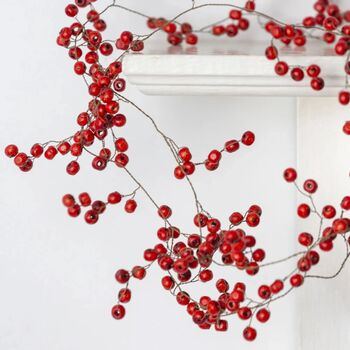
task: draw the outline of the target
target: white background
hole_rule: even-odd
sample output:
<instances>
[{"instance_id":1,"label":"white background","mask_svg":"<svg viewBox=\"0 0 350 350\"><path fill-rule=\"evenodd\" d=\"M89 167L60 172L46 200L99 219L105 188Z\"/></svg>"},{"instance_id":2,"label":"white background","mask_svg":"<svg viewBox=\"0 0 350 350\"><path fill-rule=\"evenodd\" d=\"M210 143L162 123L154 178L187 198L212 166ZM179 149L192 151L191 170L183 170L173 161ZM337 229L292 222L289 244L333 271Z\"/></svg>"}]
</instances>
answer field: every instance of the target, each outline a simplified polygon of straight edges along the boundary
<instances>
[{"instance_id":1,"label":"white background","mask_svg":"<svg viewBox=\"0 0 350 350\"><path fill-rule=\"evenodd\" d=\"M165 348L172 349L200 347L205 350L215 347L239 347L243 349L298 349L297 305L293 296L284 299L273 305L271 322L263 327L258 326L259 335L255 344L248 344L240 337L245 324L233 318L229 332L225 334L201 331L194 327L186 313L160 285L161 272L155 266L144 281L132 283L133 301L127 308L127 317L121 323L110 318L110 308L116 301L118 286L113 277L117 268L142 264L142 250L155 244L158 221L154 209L142 195L138 196L139 207L135 215L125 214L121 207L110 208L96 226L88 227L81 218L74 220L68 217L60 202L62 194L89 191L95 199L102 199L111 191L131 192L135 187L122 171L113 167L102 173L91 170L89 157L82 163L82 171L74 178L65 174L65 166L70 161L60 156L54 161L39 160L30 174L21 173L1 155L0 188L1 227L0 234L0 348L4 350L31 350L110 349ZM295 100L291 98L146 97L131 88L129 97L154 116L159 125L181 145L190 145L198 159L203 159L209 150L221 146L225 140L238 137L249 128L258 134L256 145L226 158L217 172L198 171L193 178L204 206L225 221L232 211L243 210L255 202L264 208L262 225L255 232L259 244L268 250L270 260L282 257L294 252L297 232L292 214L295 206L295 191L280 179L283 169L296 163ZM2 102L0 147L14 142L27 152L32 143L67 137L75 131L75 117L86 108L87 94L81 80L72 74L72 62L55 43L58 30L69 23L63 12L66 0L53 1L34 0L29 2L2 1L2 23L7 32L3 37L1 61L2 73L1 96ZM174 207L174 221L185 230L192 230L191 219L194 213L191 195L185 184L172 178L173 160L149 123L134 111L124 108L129 124L119 133L130 141L130 170L135 173L160 203L166 203ZM170 16L187 7L191 2L123 1L129 6L153 15ZM278 1L264 1L260 8L283 19L299 20L298 10L306 14L313 1L293 1L292 9ZM132 29L134 20L140 33L144 32L142 21L129 14L116 11L107 17L113 24L109 32L116 38L123 29ZM262 273L258 280L270 283L290 270L289 264ZM224 273L232 284L246 276L226 269ZM221 12L212 9L202 14L206 20L222 18ZM204 285L198 293L215 295L213 286ZM250 289L254 295L256 283ZM326 333L317 336L329 337ZM247 38L256 36L248 33Z\"/></svg>"}]
</instances>

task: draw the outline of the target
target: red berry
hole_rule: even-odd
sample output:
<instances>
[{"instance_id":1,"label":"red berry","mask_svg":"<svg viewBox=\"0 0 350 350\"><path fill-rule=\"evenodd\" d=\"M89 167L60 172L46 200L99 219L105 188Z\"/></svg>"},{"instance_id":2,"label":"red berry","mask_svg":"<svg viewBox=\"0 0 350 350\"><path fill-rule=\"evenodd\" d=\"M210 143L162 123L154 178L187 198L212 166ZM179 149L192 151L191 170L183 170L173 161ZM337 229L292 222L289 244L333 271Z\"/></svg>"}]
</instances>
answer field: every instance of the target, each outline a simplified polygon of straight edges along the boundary
<instances>
[{"instance_id":1,"label":"red berry","mask_svg":"<svg viewBox=\"0 0 350 350\"><path fill-rule=\"evenodd\" d=\"M219 279L218 281L217 279L216 286L217 290L221 293L226 293L228 291L229 287L229 286L228 282L224 279Z\"/></svg>"},{"instance_id":2,"label":"red berry","mask_svg":"<svg viewBox=\"0 0 350 350\"><path fill-rule=\"evenodd\" d=\"M213 275L212 271L207 269L208 270L203 270L199 275L199 279L203 282L207 282L211 280L212 280L213 276Z\"/></svg>"},{"instance_id":3,"label":"red berry","mask_svg":"<svg viewBox=\"0 0 350 350\"><path fill-rule=\"evenodd\" d=\"M158 210L158 214L161 218L166 219L167 219L172 215L172 211L171 208L165 205L162 205Z\"/></svg>"},{"instance_id":4,"label":"red berry","mask_svg":"<svg viewBox=\"0 0 350 350\"><path fill-rule=\"evenodd\" d=\"M124 288L119 291L118 296L119 302L124 303L128 303L131 299L131 293L130 289L126 288Z\"/></svg>"},{"instance_id":5,"label":"red berry","mask_svg":"<svg viewBox=\"0 0 350 350\"><path fill-rule=\"evenodd\" d=\"M304 280L303 276L299 274L297 274L293 275L290 279L290 282L293 287L298 287L302 285L304 281Z\"/></svg>"},{"instance_id":6,"label":"red berry","mask_svg":"<svg viewBox=\"0 0 350 350\"><path fill-rule=\"evenodd\" d=\"M260 309L257 313L256 317L258 321L262 323L266 323L270 318L270 313L267 309L263 308L264 309Z\"/></svg>"},{"instance_id":7,"label":"red berry","mask_svg":"<svg viewBox=\"0 0 350 350\"><path fill-rule=\"evenodd\" d=\"M123 168L124 167L128 164L129 160L128 156L127 155L123 153L120 153L116 155L115 160L115 164L119 167Z\"/></svg>"},{"instance_id":8,"label":"red berry","mask_svg":"<svg viewBox=\"0 0 350 350\"><path fill-rule=\"evenodd\" d=\"M86 66L84 62L83 62L80 61L76 62L74 66L74 70L77 75L81 75L85 74L86 70Z\"/></svg>"},{"instance_id":9,"label":"red berry","mask_svg":"<svg viewBox=\"0 0 350 350\"><path fill-rule=\"evenodd\" d=\"M312 64L314 65L310 65L307 69L307 75L312 78L317 78L319 75L321 71L320 67L318 65Z\"/></svg>"},{"instance_id":10,"label":"red berry","mask_svg":"<svg viewBox=\"0 0 350 350\"><path fill-rule=\"evenodd\" d=\"M305 204L300 204L298 207L297 212L298 216L302 218L307 218L310 214L311 213L311 209L310 209L309 205Z\"/></svg>"},{"instance_id":11,"label":"red berry","mask_svg":"<svg viewBox=\"0 0 350 350\"><path fill-rule=\"evenodd\" d=\"M271 291L273 294L277 294L281 291L283 290L284 286L284 284L282 280L276 280L270 287Z\"/></svg>"},{"instance_id":12,"label":"red berry","mask_svg":"<svg viewBox=\"0 0 350 350\"><path fill-rule=\"evenodd\" d=\"M119 305L115 305L112 309L112 315L115 319L119 320L123 318L124 318L126 312L124 306L117 304Z\"/></svg>"},{"instance_id":13,"label":"red berry","mask_svg":"<svg viewBox=\"0 0 350 350\"><path fill-rule=\"evenodd\" d=\"M242 15L242 12L240 10L236 10L234 9L230 11L229 16L232 19L237 20L241 19Z\"/></svg>"},{"instance_id":14,"label":"red berry","mask_svg":"<svg viewBox=\"0 0 350 350\"><path fill-rule=\"evenodd\" d=\"M340 91L339 93L339 97L338 97L340 104L344 105L348 105L350 101L350 93L347 91Z\"/></svg>"},{"instance_id":15,"label":"red berry","mask_svg":"<svg viewBox=\"0 0 350 350\"><path fill-rule=\"evenodd\" d=\"M263 299L269 299L271 295L271 291L269 286L265 285L263 285L259 287L258 292L259 296Z\"/></svg>"},{"instance_id":16,"label":"red berry","mask_svg":"<svg viewBox=\"0 0 350 350\"><path fill-rule=\"evenodd\" d=\"M244 338L248 341L254 341L256 339L257 333L255 329L251 327L246 327L243 332L243 334Z\"/></svg>"},{"instance_id":17,"label":"red berry","mask_svg":"<svg viewBox=\"0 0 350 350\"><path fill-rule=\"evenodd\" d=\"M213 150L209 153L208 158L208 160L211 162L215 163L219 162L222 156L221 157L221 152L217 150Z\"/></svg>"},{"instance_id":18,"label":"red berry","mask_svg":"<svg viewBox=\"0 0 350 350\"><path fill-rule=\"evenodd\" d=\"M82 206L86 207L91 205L91 198L89 194L85 192L79 195L79 200Z\"/></svg>"},{"instance_id":19,"label":"red berry","mask_svg":"<svg viewBox=\"0 0 350 350\"><path fill-rule=\"evenodd\" d=\"M68 208L69 208L76 204L76 202L73 196L69 194L67 194L63 196L62 201L63 205L67 207Z\"/></svg>"},{"instance_id":20,"label":"red berry","mask_svg":"<svg viewBox=\"0 0 350 350\"><path fill-rule=\"evenodd\" d=\"M179 157L185 162L187 162L191 160L192 159L192 155L188 147L184 147L180 149L178 153Z\"/></svg>"},{"instance_id":21,"label":"red berry","mask_svg":"<svg viewBox=\"0 0 350 350\"><path fill-rule=\"evenodd\" d=\"M311 179L305 181L303 187L305 191L311 194L315 193L317 191L318 185L316 181Z\"/></svg>"},{"instance_id":22,"label":"red berry","mask_svg":"<svg viewBox=\"0 0 350 350\"><path fill-rule=\"evenodd\" d=\"M115 275L115 279L118 280L116 281L122 284L126 284L129 280L130 279L130 275L128 271L124 269L121 269L117 271Z\"/></svg>"},{"instance_id":23,"label":"red berry","mask_svg":"<svg viewBox=\"0 0 350 350\"><path fill-rule=\"evenodd\" d=\"M66 170L68 174L73 176L77 174L79 172L80 168L80 166L78 162L77 161L73 161L71 162L67 165Z\"/></svg>"},{"instance_id":24,"label":"red berry","mask_svg":"<svg viewBox=\"0 0 350 350\"><path fill-rule=\"evenodd\" d=\"M230 140L225 143L225 150L230 153L237 151L240 147L240 145L238 141L236 140Z\"/></svg>"},{"instance_id":25,"label":"red berry","mask_svg":"<svg viewBox=\"0 0 350 350\"><path fill-rule=\"evenodd\" d=\"M275 71L277 75L283 76L287 74L289 70L289 67L287 63L283 61L280 61L276 63L275 67Z\"/></svg>"},{"instance_id":26,"label":"red berry","mask_svg":"<svg viewBox=\"0 0 350 350\"><path fill-rule=\"evenodd\" d=\"M343 233L347 232L347 231L349 227L347 220L343 219L337 219L333 221L332 227L335 233L339 234L343 234Z\"/></svg>"},{"instance_id":27,"label":"red berry","mask_svg":"<svg viewBox=\"0 0 350 350\"><path fill-rule=\"evenodd\" d=\"M99 219L99 215L93 210L90 210L86 212L84 217L86 222L87 223L92 225L93 224L97 223L98 219Z\"/></svg>"},{"instance_id":28,"label":"red berry","mask_svg":"<svg viewBox=\"0 0 350 350\"><path fill-rule=\"evenodd\" d=\"M271 46L267 47L265 51L265 56L266 54L267 59L272 60L276 59L278 56L278 51L276 47L274 46Z\"/></svg>"},{"instance_id":29,"label":"red berry","mask_svg":"<svg viewBox=\"0 0 350 350\"><path fill-rule=\"evenodd\" d=\"M350 121L346 121L343 127L343 131L346 135L350 135Z\"/></svg>"},{"instance_id":30,"label":"red berry","mask_svg":"<svg viewBox=\"0 0 350 350\"><path fill-rule=\"evenodd\" d=\"M297 67L291 70L291 75L292 79L296 81L300 81L303 80L304 76L304 73L302 69Z\"/></svg>"},{"instance_id":31,"label":"red berry","mask_svg":"<svg viewBox=\"0 0 350 350\"><path fill-rule=\"evenodd\" d=\"M132 274L134 278L141 280L146 276L146 269L140 266L135 266L132 270Z\"/></svg>"},{"instance_id":32,"label":"red berry","mask_svg":"<svg viewBox=\"0 0 350 350\"><path fill-rule=\"evenodd\" d=\"M322 215L327 219L331 219L335 217L336 213L336 209L332 206L330 205L328 205L324 207L322 211Z\"/></svg>"},{"instance_id":33,"label":"red berry","mask_svg":"<svg viewBox=\"0 0 350 350\"><path fill-rule=\"evenodd\" d=\"M15 157L18 153L18 147L15 145L8 145L7 147L6 145L5 151L5 155L10 158L11 158Z\"/></svg>"},{"instance_id":34,"label":"red berry","mask_svg":"<svg viewBox=\"0 0 350 350\"><path fill-rule=\"evenodd\" d=\"M304 232L302 234L301 232L298 238L299 243L304 246L308 247L308 246L312 245L313 241L313 236L311 234Z\"/></svg>"},{"instance_id":35,"label":"red berry","mask_svg":"<svg viewBox=\"0 0 350 350\"><path fill-rule=\"evenodd\" d=\"M135 212L136 208L137 208L137 204L135 200L131 199L130 199L126 201L125 206L124 208L127 213L131 213Z\"/></svg>"},{"instance_id":36,"label":"red berry","mask_svg":"<svg viewBox=\"0 0 350 350\"><path fill-rule=\"evenodd\" d=\"M242 137L242 143L247 146L249 146L253 144L255 140L255 136L253 132L249 131L248 131L244 133Z\"/></svg>"},{"instance_id":37,"label":"red berry","mask_svg":"<svg viewBox=\"0 0 350 350\"><path fill-rule=\"evenodd\" d=\"M186 36L186 43L190 45L196 45L198 41L198 36L192 33L187 35Z\"/></svg>"},{"instance_id":38,"label":"red berry","mask_svg":"<svg viewBox=\"0 0 350 350\"><path fill-rule=\"evenodd\" d=\"M285 170L283 175L284 179L288 182L293 182L295 181L297 177L297 173L295 169L291 168L289 168Z\"/></svg>"},{"instance_id":39,"label":"red berry","mask_svg":"<svg viewBox=\"0 0 350 350\"><path fill-rule=\"evenodd\" d=\"M321 90L323 89L325 84L323 79L318 77L319 78L314 78L312 79L310 84L311 84L312 89L316 90L317 91Z\"/></svg>"},{"instance_id":40,"label":"red berry","mask_svg":"<svg viewBox=\"0 0 350 350\"><path fill-rule=\"evenodd\" d=\"M227 320L223 320L221 319L216 322L215 323L215 330L218 331L227 331L228 327L228 323Z\"/></svg>"},{"instance_id":41,"label":"red berry","mask_svg":"<svg viewBox=\"0 0 350 350\"><path fill-rule=\"evenodd\" d=\"M188 305L190 301L190 297L189 297L188 293L187 293L183 291L179 292L178 292L176 296L176 299L179 304L184 306Z\"/></svg>"},{"instance_id":42,"label":"red berry","mask_svg":"<svg viewBox=\"0 0 350 350\"><path fill-rule=\"evenodd\" d=\"M350 196L345 196L347 197L344 197L341 203L341 205L342 209L346 210L350 210Z\"/></svg>"},{"instance_id":43,"label":"red berry","mask_svg":"<svg viewBox=\"0 0 350 350\"><path fill-rule=\"evenodd\" d=\"M70 215L72 217L78 217L80 215L81 211L81 209L79 205L77 204L73 205L72 207L68 208L68 215Z\"/></svg>"},{"instance_id":44,"label":"red berry","mask_svg":"<svg viewBox=\"0 0 350 350\"><path fill-rule=\"evenodd\" d=\"M19 167L24 166L28 160L28 156L24 153L19 153L15 156L14 161L15 165Z\"/></svg>"},{"instance_id":45,"label":"red berry","mask_svg":"<svg viewBox=\"0 0 350 350\"><path fill-rule=\"evenodd\" d=\"M118 192L113 192L108 195L108 199L107 199L109 204L116 204L121 202L122 197L120 193Z\"/></svg>"},{"instance_id":46,"label":"red berry","mask_svg":"<svg viewBox=\"0 0 350 350\"><path fill-rule=\"evenodd\" d=\"M66 15L70 17L74 17L78 14L79 10L77 6L73 4L69 4L65 9L65 11Z\"/></svg>"},{"instance_id":47,"label":"red berry","mask_svg":"<svg viewBox=\"0 0 350 350\"><path fill-rule=\"evenodd\" d=\"M173 279L169 276L164 276L166 277L163 277L161 282L162 282L163 287L167 290L168 290L172 289L175 285L175 283Z\"/></svg>"},{"instance_id":48,"label":"red berry","mask_svg":"<svg viewBox=\"0 0 350 350\"><path fill-rule=\"evenodd\" d=\"M42 155L44 151L43 147L39 144L34 144L31 149L31 154L33 157L38 158Z\"/></svg>"}]
</instances>

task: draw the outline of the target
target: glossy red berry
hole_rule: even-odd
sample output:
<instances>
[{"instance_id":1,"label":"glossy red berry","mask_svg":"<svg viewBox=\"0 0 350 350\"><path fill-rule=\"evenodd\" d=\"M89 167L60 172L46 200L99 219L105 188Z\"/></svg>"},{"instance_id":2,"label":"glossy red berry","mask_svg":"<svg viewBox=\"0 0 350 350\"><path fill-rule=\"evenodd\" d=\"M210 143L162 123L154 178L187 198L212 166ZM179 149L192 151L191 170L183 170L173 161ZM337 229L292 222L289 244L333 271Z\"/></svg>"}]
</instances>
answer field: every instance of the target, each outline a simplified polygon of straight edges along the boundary
<instances>
[{"instance_id":1,"label":"glossy red berry","mask_svg":"<svg viewBox=\"0 0 350 350\"><path fill-rule=\"evenodd\" d=\"M284 288L284 284L282 280L276 280L275 283L274 281L270 287L271 291L273 294L277 294L283 290Z\"/></svg>"},{"instance_id":2,"label":"glossy red berry","mask_svg":"<svg viewBox=\"0 0 350 350\"><path fill-rule=\"evenodd\" d=\"M69 4L65 9L65 11L66 15L70 17L74 17L78 14L79 10L77 6L73 4Z\"/></svg>"},{"instance_id":3,"label":"glossy red berry","mask_svg":"<svg viewBox=\"0 0 350 350\"><path fill-rule=\"evenodd\" d=\"M259 296L263 299L269 299L271 295L271 291L270 287L266 285L263 285L259 287L258 292Z\"/></svg>"},{"instance_id":4,"label":"glossy red berry","mask_svg":"<svg viewBox=\"0 0 350 350\"><path fill-rule=\"evenodd\" d=\"M126 201L124 208L127 213L134 213L137 207L137 204L135 200L131 199L130 199Z\"/></svg>"},{"instance_id":5,"label":"glossy red berry","mask_svg":"<svg viewBox=\"0 0 350 350\"><path fill-rule=\"evenodd\" d=\"M266 323L270 318L270 313L267 309L263 308L264 309L261 309L257 312L256 317L258 321L262 323Z\"/></svg>"},{"instance_id":6,"label":"glossy red berry","mask_svg":"<svg viewBox=\"0 0 350 350\"><path fill-rule=\"evenodd\" d=\"M118 296L119 302L124 303L128 303L131 299L131 293L130 289L126 288L124 288L119 291Z\"/></svg>"},{"instance_id":7,"label":"glossy red berry","mask_svg":"<svg viewBox=\"0 0 350 350\"><path fill-rule=\"evenodd\" d=\"M216 163L220 161L222 156L220 151L216 150L212 150L209 154L208 156L208 160L211 162Z\"/></svg>"},{"instance_id":8,"label":"glossy red berry","mask_svg":"<svg viewBox=\"0 0 350 350\"><path fill-rule=\"evenodd\" d=\"M162 286L167 290L168 290L172 289L175 285L175 283L173 279L169 276L165 276L164 278L163 276L161 283L162 281Z\"/></svg>"},{"instance_id":9,"label":"glossy red berry","mask_svg":"<svg viewBox=\"0 0 350 350\"><path fill-rule=\"evenodd\" d=\"M62 201L63 205L67 207L68 208L69 208L76 204L76 202L73 196L69 194L67 194L63 196Z\"/></svg>"},{"instance_id":10,"label":"glossy red berry","mask_svg":"<svg viewBox=\"0 0 350 350\"><path fill-rule=\"evenodd\" d=\"M216 286L217 290L221 293L226 293L228 291L229 287L229 286L228 282L224 279L219 279L218 281L217 279Z\"/></svg>"},{"instance_id":11,"label":"glossy red berry","mask_svg":"<svg viewBox=\"0 0 350 350\"><path fill-rule=\"evenodd\" d=\"M297 174L296 170L292 168L289 168L285 170L283 175L284 179L288 182L294 182L297 178Z\"/></svg>"},{"instance_id":12,"label":"glossy red berry","mask_svg":"<svg viewBox=\"0 0 350 350\"><path fill-rule=\"evenodd\" d=\"M84 217L86 222L87 223L91 225L97 223L98 219L99 219L99 215L93 210L90 210L86 212Z\"/></svg>"},{"instance_id":13,"label":"glossy red berry","mask_svg":"<svg viewBox=\"0 0 350 350\"><path fill-rule=\"evenodd\" d=\"M319 77L317 78L313 78L310 83L310 84L312 88L313 89L317 91L321 90L323 89L325 84L323 79Z\"/></svg>"},{"instance_id":14,"label":"glossy red berry","mask_svg":"<svg viewBox=\"0 0 350 350\"><path fill-rule=\"evenodd\" d=\"M249 131L248 131L244 133L242 137L242 143L247 146L249 146L253 144L255 140L255 136L253 132Z\"/></svg>"},{"instance_id":15,"label":"glossy red berry","mask_svg":"<svg viewBox=\"0 0 350 350\"><path fill-rule=\"evenodd\" d=\"M312 245L313 241L313 236L311 234L304 232L299 234L298 240L300 244L307 247Z\"/></svg>"},{"instance_id":16,"label":"glossy red berry","mask_svg":"<svg viewBox=\"0 0 350 350\"><path fill-rule=\"evenodd\" d=\"M213 275L212 271L207 269L208 270L203 270L199 275L200 280L203 282L207 282L211 280L212 280L213 276Z\"/></svg>"},{"instance_id":17,"label":"glossy red berry","mask_svg":"<svg viewBox=\"0 0 350 350\"><path fill-rule=\"evenodd\" d=\"M299 274L297 274L293 275L290 279L290 283L292 286L293 287L298 287L302 285L304 281L304 280L303 276Z\"/></svg>"},{"instance_id":18,"label":"glossy red berry","mask_svg":"<svg viewBox=\"0 0 350 350\"><path fill-rule=\"evenodd\" d=\"M306 71L308 76L312 78L317 78L319 75L321 71L320 67L318 65L312 64L314 65L310 65L307 69L307 71Z\"/></svg>"},{"instance_id":19,"label":"glossy red berry","mask_svg":"<svg viewBox=\"0 0 350 350\"><path fill-rule=\"evenodd\" d=\"M305 181L303 187L305 191L311 194L315 193L316 192L318 188L318 184L317 183L315 180L310 179Z\"/></svg>"},{"instance_id":20,"label":"glossy red berry","mask_svg":"<svg viewBox=\"0 0 350 350\"><path fill-rule=\"evenodd\" d=\"M5 151L5 155L10 158L11 158L15 157L18 153L19 151L17 146L15 145L8 145L7 147L6 145Z\"/></svg>"},{"instance_id":21,"label":"glossy red berry","mask_svg":"<svg viewBox=\"0 0 350 350\"><path fill-rule=\"evenodd\" d=\"M115 279L118 280L116 281L122 284L126 284L129 280L130 279L130 275L128 271L124 269L121 269L117 271L115 275Z\"/></svg>"},{"instance_id":22,"label":"glossy red berry","mask_svg":"<svg viewBox=\"0 0 350 350\"><path fill-rule=\"evenodd\" d=\"M343 131L346 135L350 135L350 121L346 121L343 126Z\"/></svg>"},{"instance_id":23,"label":"glossy red berry","mask_svg":"<svg viewBox=\"0 0 350 350\"><path fill-rule=\"evenodd\" d=\"M336 213L336 209L332 206L330 205L328 205L324 207L322 211L322 215L327 219L331 219L335 217Z\"/></svg>"},{"instance_id":24,"label":"glossy red berry","mask_svg":"<svg viewBox=\"0 0 350 350\"><path fill-rule=\"evenodd\" d=\"M252 327L246 327L243 332L243 337L248 341L254 341L256 338L257 334L256 330Z\"/></svg>"},{"instance_id":25,"label":"glossy red berry","mask_svg":"<svg viewBox=\"0 0 350 350\"><path fill-rule=\"evenodd\" d=\"M132 276L137 279L142 280L146 275L146 269L143 267L139 266L135 266L132 270Z\"/></svg>"},{"instance_id":26,"label":"glossy red berry","mask_svg":"<svg viewBox=\"0 0 350 350\"><path fill-rule=\"evenodd\" d=\"M267 59L272 60L276 59L278 56L278 51L276 47L274 46L270 46L268 47L267 47L265 51L265 55Z\"/></svg>"},{"instance_id":27,"label":"glossy red berry","mask_svg":"<svg viewBox=\"0 0 350 350\"><path fill-rule=\"evenodd\" d=\"M303 80L304 76L304 73L302 69L297 67L291 70L291 75L292 79L296 81L300 81Z\"/></svg>"},{"instance_id":28,"label":"glossy red berry","mask_svg":"<svg viewBox=\"0 0 350 350\"><path fill-rule=\"evenodd\" d=\"M162 205L158 210L158 214L161 218L166 219L167 219L172 215L172 211L171 208L165 205Z\"/></svg>"},{"instance_id":29,"label":"glossy red berry","mask_svg":"<svg viewBox=\"0 0 350 350\"><path fill-rule=\"evenodd\" d=\"M297 212L298 216L302 218L306 218L310 215L311 211L310 207L308 206L310 205L303 203L305 204L300 204L298 207Z\"/></svg>"},{"instance_id":30,"label":"glossy red berry","mask_svg":"<svg viewBox=\"0 0 350 350\"><path fill-rule=\"evenodd\" d=\"M115 160L115 164L119 167L123 168L128 164L129 160L128 156L127 155L123 153L120 153L116 155Z\"/></svg>"},{"instance_id":31,"label":"glossy red berry","mask_svg":"<svg viewBox=\"0 0 350 350\"><path fill-rule=\"evenodd\" d=\"M346 210L350 210L350 196L345 196L347 197L344 197L341 203L341 205L342 209Z\"/></svg>"},{"instance_id":32,"label":"glossy red berry","mask_svg":"<svg viewBox=\"0 0 350 350\"><path fill-rule=\"evenodd\" d=\"M237 151L240 147L240 145L238 141L236 140L230 140L225 143L225 150L230 153Z\"/></svg>"},{"instance_id":33,"label":"glossy red berry","mask_svg":"<svg viewBox=\"0 0 350 350\"><path fill-rule=\"evenodd\" d=\"M125 310L124 306L118 304L113 307L111 312L114 319L115 318L117 320L123 319L125 316L126 311Z\"/></svg>"},{"instance_id":34,"label":"glossy red berry","mask_svg":"<svg viewBox=\"0 0 350 350\"><path fill-rule=\"evenodd\" d=\"M344 105L348 105L350 101L350 93L347 91L340 91L338 97L340 104Z\"/></svg>"},{"instance_id":35,"label":"glossy red berry","mask_svg":"<svg viewBox=\"0 0 350 350\"><path fill-rule=\"evenodd\" d=\"M283 61L280 61L276 63L275 67L275 71L277 75L283 76L287 74L289 70L289 67L287 63Z\"/></svg>"},{"instance_id":36,"label":"glossy red berry","mask_svg":"<svg viewBox=\"0 0 350 350\"><path fill-rule=\"evenodd\" d=\"M79 200L82 206L85 207L90 206L92 202L91 199L90 195L88 193L84 192L79 195Z\"/></svg>"}]
</instances>

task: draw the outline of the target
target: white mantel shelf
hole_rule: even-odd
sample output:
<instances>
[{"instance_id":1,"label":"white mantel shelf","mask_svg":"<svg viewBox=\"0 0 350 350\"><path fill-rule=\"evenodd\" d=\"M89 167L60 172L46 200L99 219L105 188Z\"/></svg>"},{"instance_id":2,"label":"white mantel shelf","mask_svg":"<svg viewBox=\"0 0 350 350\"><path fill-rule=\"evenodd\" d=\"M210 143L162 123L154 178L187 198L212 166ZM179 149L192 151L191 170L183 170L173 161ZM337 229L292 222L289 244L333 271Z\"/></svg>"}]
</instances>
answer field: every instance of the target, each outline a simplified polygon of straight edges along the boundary
<instances>
[{"instance_id":1,"label":"white mantel shelf","mask_svg":"<svg viewBox=\"0 0 350 350\"><path fill-rule=\"evenodd\" d=\"M335 96L344 85L345 81L344 65L346 60L344 56L336 56L331 49L322 42L314 43L306 48L284 47L280 49L280 58L292 65L300 65L319 64L323 70L321 76L325 79L326 86L322 91L316 92L309 87L310 80L307 76L302 82L294 82L289 75L282 77L277 76L274 71L274 65L276 61L267 60L264 54L267 43L253 42L247 43L233 40L227 41L214 40L210 42L201 43L196 47L183 46L175 47L169 47L164 41L147 43L145 51L141 54L131 54L126 57L124 63L124 70L130 83L134 85L142 92L149 95L228 95L299 96Z\"/></svg>"}]
</instances>

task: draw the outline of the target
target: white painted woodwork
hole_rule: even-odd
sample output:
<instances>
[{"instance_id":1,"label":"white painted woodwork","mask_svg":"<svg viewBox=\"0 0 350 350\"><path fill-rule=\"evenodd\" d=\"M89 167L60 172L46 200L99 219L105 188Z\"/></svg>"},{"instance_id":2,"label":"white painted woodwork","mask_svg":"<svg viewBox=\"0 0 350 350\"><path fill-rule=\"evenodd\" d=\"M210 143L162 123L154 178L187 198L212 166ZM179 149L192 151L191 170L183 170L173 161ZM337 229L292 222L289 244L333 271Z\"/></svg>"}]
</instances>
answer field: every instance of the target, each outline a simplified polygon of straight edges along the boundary
<instances>
[{"instance_id":1,"label":"white painted woodwork","mask_svg":"<svg viewBox=\"0 0 350 350\"><path fill-rule=\"evenodd\" d=\"M349 138L341 132L343 123L349 116L348 110L337 102L336 95L344 85L345 79L344 69L345 57L335 56L323 43L305 48L285 48L280 51L280 58L290 64L306 66L315 62L321 66L326 85L324 91L316 92L309 87L310 78L306 77L303 82L296 83L288 76L279 78L274 72L274 63L265 58L264 53L266 45L259 43L239 43L231 41L229 45L223 45L218 49L218 43L205 43L196 48L167 47L153 44L142 54L131 55L125 58L125 71L130 83L134 84L141 92L151 95L198 95L277 96L295 97L297 126L296 133L295 150L300 183L311 176L319 182L319 192L314 196L319 210L328 203L337 206L345 193L350 194L349 172L350 166L350 147ZM348 296L350 289L350 269L348 265L337 279L331 280L308 279L306 285L295 293L297 298L290 300L290 310L285 312L296 311L295 326L296 348L302 350L345 350L350 348L350 300ZM331 253L321 253L321 264L311 272L322 275L332 275L338 268L345 255L345 244L340 238ZM316 235L318 226L315 220L298 220L295 241L299 232L306 231ZM305 197L298 195L298 202L305 202ZM291 339L286 339L285 349L290 345ZM297 244L293 244L293 250L298 249Z\"/></svg>"},{"instance_id":2,"label":"white painted woodwork","mask_svg":"<svg viewBox=\"0 0 350 350\"><path fill-rule=\"evenodd\" d=\"M348 116L348 110L338 104L335 98L300 98L298 102L297 117L297 151L298 169L301 180L312 177L318 180L319 188L315 198L319 211L323 206L329 204L337 206L344 194L350 194L350 181L349 177L350 163L350 138L341 132L342 125ZM350 301L349 297L350 285L350 267L348 263L343 271L336 279L328 280L307 280L307 284L298 292L297 306L299 334L299 348L311 350L325 350L329 349L346 350L350 348ZM331 276L337 271L346 254L346 248L343 240L339 238L335 244L335 248L332 252L322 254L320 266L311 273L320 275ZM317 235L317 225L315 221L301 220L298 226L299 232L307 231ZM299 196L299 200L304 202L305 198Z\"/></svg>"},{"instance_id":3,"label":"white painted woodwork","mask_svg":"<svg viewBox=\"0 0 350 350\"><path fill-rule=\"evenodd\" d=\"M308 47L281 47L280 52L280 59L291 65L307 66L314 63L319 64L322 68L322 76L325 80L327 88L317 93L309 88L310 80L307 76L302 82L294 82L289 75L283 77L277 76L274 70L275 61L268 61L264 54L266 47L266 42L239 42L232 40L222 42L218 41L202 42L196 47L168 47L163 44L155 42L146 43L145 53L128 55L124 61L125 65L124 71L128 78L129 82L137 86L143 93L151 95L210 95L295 96L335 96L345 83L344 70L345 57L335 55L330 48L321 42L316 45L312 41Z\"/></svg>"}]
</instances>

